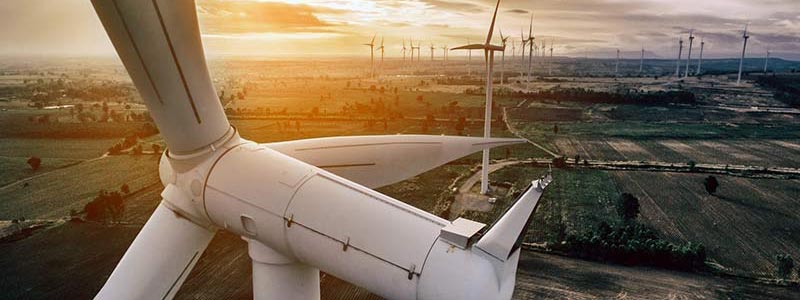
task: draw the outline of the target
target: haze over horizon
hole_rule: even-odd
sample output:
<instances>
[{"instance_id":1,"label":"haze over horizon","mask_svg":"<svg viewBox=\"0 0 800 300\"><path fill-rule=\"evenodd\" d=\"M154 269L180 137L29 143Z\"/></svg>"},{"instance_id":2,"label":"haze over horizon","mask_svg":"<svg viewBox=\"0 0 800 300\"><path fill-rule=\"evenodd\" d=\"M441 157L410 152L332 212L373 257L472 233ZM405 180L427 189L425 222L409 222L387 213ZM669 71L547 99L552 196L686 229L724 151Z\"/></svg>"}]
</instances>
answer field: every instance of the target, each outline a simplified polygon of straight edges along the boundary
<instances>
[{"instance_id":1,"label":"haze over horizon","mask_svg":"<svg viewBox=\"0 0 800 300\"><path fill-rule=\"evenodd\" d=\"M233 0L197 0L198 10L207 56L234 56L279 57L313 55L317 57L368 55L367 47L362 45L377 34L376 43L385 37L387 57L399 57L403 39L412 38L423 45L422 56L429 55L427 48L432 42L437 48L436 56L441 55L441 45L453 47L470 42L481 42L486 32L494 0L417 0L356 2L336 0L283 1ZM618 47L625 53L637 53L643 44L652 58L671 58L676 55L678 36L686 36L689 29L694 27L697 38L694 47L698 50L701 36L706 41L705 56L709 58L737 57L741 49L741 31L744 24L750 22L749 57L763 57L768 48L776 58L800 59L800 3L795 0L773 0L761 3L742 0L725 1L599 0L557 0L539 1L509 0L502 2L497 28L517 44L518 54L520 29L527 33L531 10L535 11L534 32L537 42L555 40L555 55L613 57ZM114 50L88 0L5 0L0 5L0 56L114 56ZM494 43L499 43L499 34L496 30ZM451 53L451 57L463 56L463 53Z\"/></svg>"}]
</instances>

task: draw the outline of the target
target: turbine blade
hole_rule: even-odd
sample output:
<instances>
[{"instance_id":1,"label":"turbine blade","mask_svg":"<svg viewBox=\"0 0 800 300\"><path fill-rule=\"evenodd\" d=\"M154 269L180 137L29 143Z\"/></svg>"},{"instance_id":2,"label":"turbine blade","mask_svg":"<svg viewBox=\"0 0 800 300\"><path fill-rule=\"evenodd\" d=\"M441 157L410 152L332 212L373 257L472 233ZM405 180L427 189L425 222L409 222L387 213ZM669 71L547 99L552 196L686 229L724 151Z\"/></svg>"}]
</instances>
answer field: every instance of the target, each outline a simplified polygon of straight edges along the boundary
<instances>
[{"instance_id":1,"label":"turbine blade","mask_svg":"<svg viewBox=\"0 0 800 300\"><path fill-rule=\"evenodd\" d=\"M323 169L370 188L377 188L407 179L454 160L485 149L526 142L524 140L509 138L493 138L489 139L472 137L423 135L381 135L377 136L348 136L310 139L264 144L264 146Z\"/></svg>"},{"instance_id":2,"label":"turbine blade","mask_svg":"<svg viewBox=\"0 0 800 300\"><path fill-rule=\"evenodd\" d=\"M467 45L451 48L451 50L471 50L482 49L486 48L486 46L482 44L469 44L471 45Z\"/></svg>"},{"instance_id":3,"label":"turbine blade","mask_svg":"<svg viewBox=\"0 0 800 300\"><path fill-rule=\"evenodd\" d=\"M148 109L171 153L189 153L206 147L223 138L231 128L210 78L201 41L194 1L154 1L118 0L114 1L92 0L93 6L111 41Z\"/></svg>"},{"instance_id":4,"label":"turbine blade","mask_svg":"<svg viewBox=\"0 0 800 300\"><path fill-rule=\"evenodd\" d=\"M198 225L182 217L170 209L162 201L137 236L103 287L94 299L98 300L115 299L172 299L214 236L214 232L204 227Z\"/></svg>"},{"instance_id":5,"label":"turbine blade","mask_svg":"<svg viewBox=\"0 0 800 300\"><path fill-rule=\"evenodd\" d=\"M483 250L498 259L505 261L520 247L531 219L532 215L545 188L552 179L549 174L546 178L540 179L533 182L517 201L483 236L476 244L475 246Z\"/></svg>"},{"instance_id":6,"label":"turbine blade","mask_svg":"<svg viewBox=\"0 0 800 300\"><path fill-rule=\"evenodd\" d=\"M495 8L492 20L487 37L486 43L487 45L491 43L491 39L492 37L496 19L498 9L499 9L500 0L498 0Z\"/></svg>"}]
</instances>

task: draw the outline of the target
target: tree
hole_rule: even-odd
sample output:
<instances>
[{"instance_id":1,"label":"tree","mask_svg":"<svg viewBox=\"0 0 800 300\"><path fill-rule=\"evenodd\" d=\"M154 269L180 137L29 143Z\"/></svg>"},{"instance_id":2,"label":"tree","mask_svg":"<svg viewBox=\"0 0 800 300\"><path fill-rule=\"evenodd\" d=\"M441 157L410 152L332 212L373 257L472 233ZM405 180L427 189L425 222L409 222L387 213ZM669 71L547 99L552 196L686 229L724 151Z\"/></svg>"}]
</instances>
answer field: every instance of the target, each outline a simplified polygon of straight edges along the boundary
<instances>
[{"instance_id":1,"label":"tree","mask_svg":"<svg viewBox=\"0 0 800 300\"><path fill-rule=\"evenodd\" d=\"M717 190L719 186L719 184L717 180L714 176L709 176L704 179L704 184L705 188L709 195L713 195Z\"/></svg>"},{"instance_id":2,"label":"tree","mask_svg":"<svg viewBox=\"0 0 800 300\"><path fill-rule=\"evenodd\" d=\"M130 188L128 184L126 183L125 183L120 187L120 191L124 194L129 194L130 192Z\"/></svg>"},{"instance_id":3,"label":"tree","mask_svg":"<svg viewBox=\"0 0 800 300\"><path fill-rule=\"evenodd\" d=\"M38 170L41 165L41 160L39 157L35 156L31 156L27 161L27 162L30 166L34 172Z\"/></svg>"},{"instance_id":4,"label":"tree","mask_svg":"<svg viewBox=\"0 0 800 300\"><path fill-rule=\"evenodd\" d=\"M575 165L576 163L577 165L580 161L580 155L575 155L574 158Z\"/></svg>"},{"instance_id":5,"label":"tree","mask_svg":"<svg viewBox=\"0 0 800 300\"><path fill-rule=\"evenodd\" d=\"M640 206L638 198L629 193L623 193L620 197L617 206L618 213L621 218L626 222L628 222L636 219L640 212Z\"/></svg>"},{"instance_id":6,"label":"tree","mask_svg":"<svg viewBox=\"0 0 800 300\"><path fill-rule=\"evenodd\" d=\"M153 143L151 146L154 153L155 154L160 154L160 145L156 143Z\"/></svg>"},{"instance_id":7,"label":"tree","mask_svg":"<svg viewBox=\"0 0 800 300\"><path fill-rule=\"evenodd\" d=\"M790 277L795 266L793 259L789 254L777 254L776 257L776 275L782 279L786 279Z\"/></svg>"}]
</instances>

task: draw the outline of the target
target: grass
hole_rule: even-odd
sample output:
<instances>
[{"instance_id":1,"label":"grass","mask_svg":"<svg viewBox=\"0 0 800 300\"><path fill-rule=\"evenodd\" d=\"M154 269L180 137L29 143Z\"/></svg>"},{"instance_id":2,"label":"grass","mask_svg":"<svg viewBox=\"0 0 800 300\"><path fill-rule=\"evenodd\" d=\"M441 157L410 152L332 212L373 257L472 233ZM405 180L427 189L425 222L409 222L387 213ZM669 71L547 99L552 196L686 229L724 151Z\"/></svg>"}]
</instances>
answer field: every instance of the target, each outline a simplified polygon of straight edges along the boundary
<instances>
[{"instance_id":1,"label":"grass","mask_svg":"<svg viewBox=\"0 0 800 300\"><path fill-rule=\"evenodd\" d=\"M119 140L115 138L105 139L90 139L86 138L80 139L29 138L0 138L0 155L5 156L22 157L27 158L31 156L37 156L41 158L82 159L88 159L101 156L109 147Z\"/></svg>"},{"instance_id":2,"label":"grass","mask_svg":"<svg viewBox=\"0 0 800 300\"><path fill-rule=\"evenodd\" d=\"M28 158L22 157L4 157L0 156L0 187L18 180L48 172L80 162L80 160L72 159L50 158L42 158L42 164L38 170L34 172L27 163Z\"/></svg>"},{"instance_id":3,"label":"grass","mask_svg":"<svg viewBox=\"0 0 800 300\"><path fill-rule=\"evenodd\" d=\"M615 202L620 193L611 176L606 171L583 169L553 169L553 175L554 181L548 186L537 207L526 238L526 242L541 242L558 240L560 236L566 233L577 233L594 229L602 220L612 224L620 222L615 210ZM507 181L512 183L512 192L506 196L498 198L492 210L488 212L469 211L463 217L488 224L496 221L509 205L513 204L518 196L513 194L522 190L532 181L545 174L548 170L524 164L508 166L491 174L495 181Z\"/></svg>"},{"instance_id":4,"label":"grass","mask_svg":"<svg viewBox=\"0 0 800 300\"><path fill-rule=\"evenodd\" d=\"M101 189L112 190L118 190L122 184L127 183L133 191L140 189L158 182L158 156L141 156L137 157L127 156L112 156L102 159L86 162L69 168L59 169L42 176L26 181L27 185L19 184L7 187L0 194L0 219L13 219L23 217L30 219L35 218L56 218L69 215L71 208L80 211Z\"/></svg>"}]
</instances>

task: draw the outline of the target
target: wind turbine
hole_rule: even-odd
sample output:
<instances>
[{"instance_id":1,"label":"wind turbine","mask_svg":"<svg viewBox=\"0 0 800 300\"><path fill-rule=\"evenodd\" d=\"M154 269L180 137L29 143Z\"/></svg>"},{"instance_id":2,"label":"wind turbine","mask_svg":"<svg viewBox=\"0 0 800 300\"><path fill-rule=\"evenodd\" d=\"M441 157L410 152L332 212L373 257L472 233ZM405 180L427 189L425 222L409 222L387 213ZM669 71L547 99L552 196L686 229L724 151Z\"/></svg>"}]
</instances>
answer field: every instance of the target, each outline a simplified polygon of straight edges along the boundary
<instances>
[{"instance_id":1,"label":"wind turbine","mask_svg":"<svg viewBox=\"0 0 800 300\"><path fill-rule=\"evenodd\" d=\"M490 136L492 113L492 100L493 92L492 88L493 78L494 51L504 51L506 47L502 46L492 45L491 41L494 29L497 13L499 8L500 0L498 0L496 6L489 29L486 40L484 44L470 44L454 48L451 50L467 50L480 49L484 50L486 70L486 104L484 120L484 138L489 138ZM480 192L485 195L488 191L488 186L489 152L487 148L483 153L482 159L481 182L481 188Z\"/></svg>"},{"instance_id":2,"label":"wind turbine","mask_svg":"<svg viewBox=\"0 0 800 300\"><path fill-rule=\"evenodd\" d=\"M502 31L503 30L499 30L500 35L502 43L503 51L502 50L501 65L501 71L500 84L502 85L504 82L504 74L505 68L504 61L506 44L509 37L507 36L503 36Z\"/></svg>"},{"instance_id":3,"label":"wind turbine","mask_svg":"<svg viewBox=\"0 0 800 300\"><path fill-rule=\"evenodd\" d=\"M532 27L534 15L532 11L530 22L529 29L528 44L529 42L529 60L528 65L527 82L528 82L532 81L530 79L532 71L533 54L534 46L535 39L532 32Z\"/></svg>"},{"instance_id":4,"label":"wind turbine","mask_svg":"<svg viewBox=\"0 0 800 300\"><path fill-rule=\"evenodd\" d=\"M422 53L419 48L422 46L422 42L420 41L418 41L416 46L415 47L413 41L411 44L411 61L414 61L414 49L418 50L417 51L417 62L423 61L422 60Z\"/></svg>"},{"instance_id":5,"label":"wind turbine","mask_svg":"<svg viewBox=\"0 0 800 300\"><path fill-rule=\"evenodd\" d=\"M405 41L403 38L403 40L402 51L401 49L403 56L403 61L405 64L406 56L406 52L407 50Z\"/></svg>"},{"instance_id":6,"label":"wind turbine","mask_svg":"<svg viewBox=\"0 0 800 300\"><path fill-rule=\"evenodd\" d=\"M639 73L641 74L643 71L643 63L645 54L645 50L644 47L642 47L641 52L640 62Z\"/></svg>"},{"instance_id":7,"label":"wind turbine","mask_svg":"<svg viewBox=\"0 0 800 300\"><path fill-rule=\"evenodd\" d=\"M701 74L701 70L703 58L704 46L705 42L703 37L701 37L701 45L699 57L698 64L696 72L696 75L700 75Z\"/></svg>"},{"instance_id":8,"label":"wind turbine","mask_svg":"<svg viewBox=\"0 0 800 300\"><path fill-rule=\"evenodd\" d=\"M614 76L617 77L618 77L619 66L620 58L620 51L618 48L616 51L616 58L615 69Z\"/></svg>"},{"instance_id":9,"label":"wind turbine","mask_svg":"<svg viewBox=\"0 0 800 300\"><path fill-rule=\"evenodd\" d=\"M430 46L431 62L434 60L434 54L435 48L433 44L431 42Z\"/></svg>"},{"instance_id":10,"label":"wind turbine","mask_svg":"<svg viewBox=\"0 0 800 300\"><path fill-rule=\"evenodd\" d=\"M223 230L244 238L252 261L253 295L255 299L303 300L320 299L319 276L321 271L350 282L384 298L403 300L511 299L522 239L526 235L527 223L551 177L536 180L492 227L479 234L486 225L461 218L450 222L371 189L403 180L462 156L494 146L517 143L519 139L496 139L419 135L335 137L258 144L240 137L228 120L219 101L206 64L194 0L92 0L93 7L167 145L158 169L163 186L162 200L94 299L173 299L218 230Z\"/></svg>"},{"instance_id":11,"label":"wind turbine","mask_svg":"<svg viewBox=\"0 0 800 300\"><path fill-rule=\"evenodd\" d=\"M765 76L768 70L768 65L770 57L771 52L769 51L771 50L767 50L765 59L764 68L764 72Z\"/></svg>"},{"instance_id":12,"label":"wind turbine","mask_svg":"<svg viewBox=\"0 0 800 300\"><path fill-rule=\"evenodd\" d=\"M384 48L385 50L384 43L384 39L382 36L381 41L381 43L379 48L375 50L380 50L381 54L381 66L383 66L384 58Z\"/></svg>"},{"instance_id":13,"label":"wind turbine","mask_svg":"<svg viewBox=\"0 0 800 300\"><path fill-rule=\"evenodd\" d=\"M371 74L371 78L374 77L374 41L376 36L375 34L369 43L362 44L370 47L370 58Z\"/></svg>"},{"instance_id":14,"label":"wind turbine","mask_svg":"<svg viewBox=\"0 0 800 300\"><path fill-rule=\"evenodd\" d=\"M682 36L679 41L679 48L678 57L676 61L676 68L675 77L678 78L679 78L680 67L682 54L683 45L683 41Z\"/></svg>"},{"instance_id":15,"label":"wind turbine","mask_svg":"<svg viewBox=\"0 0 800 300\"><path fill-rule=\"evenodd\" d=\"M743 66L743 62L745 57L747 42L750 36L747 34L747 30L748 24L746 24L744 28L742 37L744 41L743 40L743 44L742 55L740 61L738 74L737 79L737 85L740 85Z\"/></svg>"},{"instance_id":16,"label":"wind turbine","mask_svg":"<svg viewBox=\"0 0 800 300\"><path fill-rule=\"evenodd\" d=\"M522 27L520 30L520 34L521 42L520 40L521 46L521 51L522 49L521 56L521 61L523 65L525 61L525 46L528 42L528 39L525 38L524 35Z\"/></svg>"},{"instance_id":17,"label":"wind turbine","mask_svg":"<svg viewBox=\"0 0 800 300\"><path fill-rule=\"evenodd\" d=\"M551 40L550 49L550 58L548 61L548 65L549 69L548 74L550 76L552 76L553 57L553 51L554 43L554 39Z\"/></svg>"},{"instance_id":18,"label":"wind turbine","mask_svg":"<svg viewBox=\"0 0 800 300\"><path fill-rule=\"evenodd\" d=\"M689 70L691 63L691 56L694 37L693 34L693 29L689 31L689 46L687 55L687 59L685 69L684 78L687 78L689 74Z\"/></svg>"},{"instance_id":19,"label":"wind turbine","mask_svg":"<svg viewBox=\"0 0 800 300\"><path fill-rule=\"evenodd\" d=\"M512 51L512 62L515 59L516 43L512 40L511 39Z\"/></svg>"}]
</instances>

